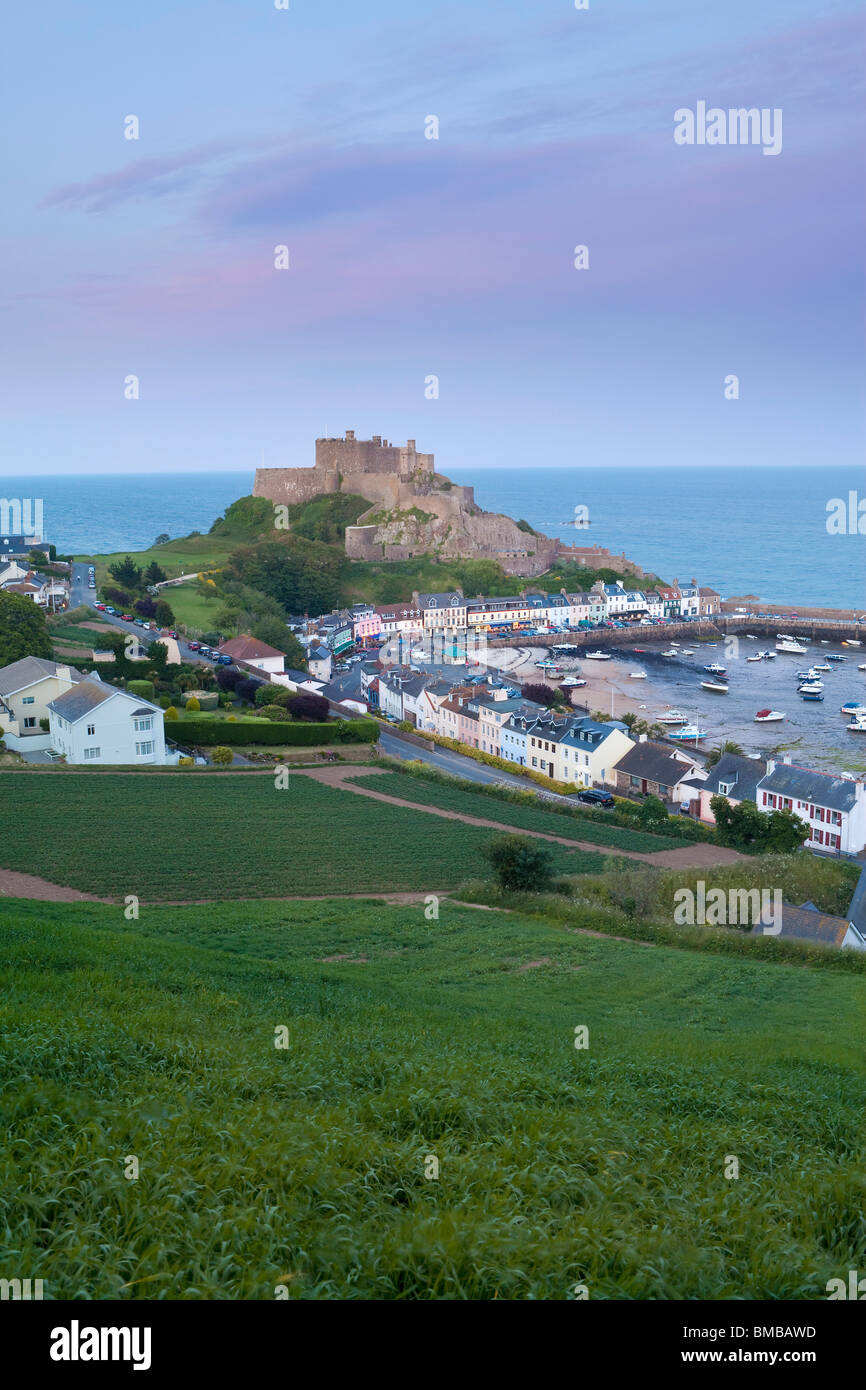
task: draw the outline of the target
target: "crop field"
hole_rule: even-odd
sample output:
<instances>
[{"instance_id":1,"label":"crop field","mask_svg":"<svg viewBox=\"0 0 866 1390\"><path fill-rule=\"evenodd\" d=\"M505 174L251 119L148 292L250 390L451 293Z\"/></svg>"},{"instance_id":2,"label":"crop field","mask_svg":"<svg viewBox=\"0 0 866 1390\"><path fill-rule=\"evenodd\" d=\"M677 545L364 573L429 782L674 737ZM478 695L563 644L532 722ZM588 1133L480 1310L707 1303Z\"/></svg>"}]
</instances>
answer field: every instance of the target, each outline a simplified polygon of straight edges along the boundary
<instances>
[{"instance_id":1,"label":"crop field","mask_svg":"<svg viewBox=\"0 0 866 1390\"><path fill-rule=\"evenodd\" d=\"M101 775L92 773L0 776L0 791L16 809L0 842L0 865L101 896L137 895L145 901L261 897L396 890L417 891L454 888L469 877L487 877L489 870L480 853L495 832L377 802L297 775L280 791L270 775L182 778L178 776ZM557 874L599 872L604 863L598 854L551 846Z\"/></svg>"},{"instance_id":2,"label":"crop field","mask_svg":"<svg viewBox=\"0 0 866 1390\"><path fill-rule=\"evenodd\" d=\"M439 920L426 920L423 905L392 907L364 901L149 909L129 924L118 907L0 901L0 987L4 1000L2 1078L6 1138L0 1162L1 1275L32 1271L51 1299L272 1299L281 1285L294 1300L569 1299L580 1283L593 1299L824 1299L827 1280L866 1266L864 982L859 978L603 940L523 917L440 904ZM136 1181L124 1177L130 1154L140 1163Z\"/></svg>"},{"instance_id":3,"label":"crop field","mask_svg":"<svg viewBox=\"0 0 866 1390\"><path fill-rule=\"evenodd\" d=\"M509 827L533 830L598 845L611 850L626 850L643 853L675 848L682 842L666 837L656 836L642 831L601 824L590 819L582 820L544 810L512 803L462 789L401 774L384 773L351 778L357 785L420 804L500 822Z\"/></svg>"}]
</instances>

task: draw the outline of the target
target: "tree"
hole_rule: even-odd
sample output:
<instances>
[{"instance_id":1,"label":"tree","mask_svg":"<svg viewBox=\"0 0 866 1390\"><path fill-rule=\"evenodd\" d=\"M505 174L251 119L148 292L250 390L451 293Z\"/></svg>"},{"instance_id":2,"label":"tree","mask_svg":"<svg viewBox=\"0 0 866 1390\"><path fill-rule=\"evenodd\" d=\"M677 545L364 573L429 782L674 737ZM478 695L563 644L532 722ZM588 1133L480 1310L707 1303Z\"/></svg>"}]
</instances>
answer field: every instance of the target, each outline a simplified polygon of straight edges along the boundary
<instances>
[{"instance_id":1,"label":"tree","mask_svg":"<svg viewBox=\"0 0 866 1390\"><path fill-rule=\"evenodd\" d=\"M154 617L160 627L173 627L175 620L173 611L167 602L160 600L156 604Z\"/></svg>"},{"instance_id":2,"label":"tree","mask_svg":"<svg viewBox=\"0 0 866 1390\"><path fill-rule=\"evenodd\" d=\"M220 666L216 674L217 683L220 689L226 692L234 691L239 683L243 678L241 671L237 667L231 666Z\"/></svg>"},{"instance_id":3,"label":"tree","mask_svg":"<svg viewBox=\"0 0 866 1390\"><path fill-rule=\"evenodd\" d=\"M222 746L218 746L213 749L211 756L212 762L218 765L227 765L232 763L234 757L231 747Z\"/></svg>"},{"instance_id":4,"label":"tree","mask_svg":"<svg viewBox=\"0 0 866 1390\"><path fill-rule=\"evenodd\" d=\"M522 693L524 698L549 708L555 701L557 693L554 688L544 683L531 683L523 686Z\"/></svg>"},{"instance_id":5,"label":"tree","mask_svg":"<svg viewBox=\"0 0 866 1390\"><path fill-rule=\"evenodd\" d=\"M735 806L720 794L710 798L710 807L715 817L718 837L722 844L739 850L752 850L759 853L790 853L801 847L810 834L808 825L790 811L773 811L768 814L761 812L753 802L745 801Z\"/></svg>"},{"instance_id":6,"label":"tree","mask_svg":"<svg viewBox=\"0 0 866 1390\"><path fill-rule=\"evenodd\" d=\"M164 642L153 641L150 646L147 653L148 659L156 667L159 672L163 671L167 663L168 653L168 649Z\"/></svg>"},{"instance_id":7,"label":"tree","mask_svg":"<svg viewBox=\"0 0 866 1390\"><path fill-rule=\"evenodd\" d=\"M170 705L165 711L164 716L165 720L178 720L179 716L176 707Z\"/></svg>"},{"instance_id":8,"label":"tree","mask_svg":"<svg viewBox=\"0 0 866 1390\"><path fill-rule=\"evenodd\" d=\"M664 803L658 796L651 794L646 797L639 809L639 819L641 824L648 827L662 823L668 819L668 814Z\"/></svg>"},{"instance_id":9,"label":"tree","mask_svg":"<svg viewBox=\"0 0 866 1390\"><path fill-rule=\"evenodd\" d=\"M51 658L52 646L43 611L30 599L0 590L0 668L28 656Z\"/></svg>"},{"instance_id":10,"label":"tree","mask_svg":"<svg viewBox=\"0 0 866 1390\"><path fill-rule=\"evenodd\" d=\"M191 695L185 702L185 708L187 712L199 712L201 708L199 700L194 696Z\"/></svg>"},{"instance_id":11,"label":"tree","mask_svg":"<svg viewBox=\"0 0 866 1390\"><path fill-rule=\"evenodd\" d=\"M303 692L290 699L287 707L293 719L314 722L323 722L328 719L330 708L328 700L321 696L311 693Z\"/></svg>"},{"instance_id":12,"label":"tree","mask_svg":"<svg viewBox=\"0 0 866 1390\"><path fill-rule=\"evenodd\" d=\"M44 551L35 548L28 554L28 563L31 567L38 568L48 563L48 557Z\"/></svg>"},{"instance_id":13,"label":"tree","mask_svg":"<svg viewBox=\"0 0 866 1390\"><path fill-rule=\"evenodd\" d=\"M104 597L112 605L126 610L131 607L133 601L130 595L124 590L114 587L106 587L103 592Z\"/></svg>"},{"instance_id":14,"label":"tree","mask_svg":"<svg viewBox=\"0 0 866 1390\"><path fill-rule=\"evenodd\" d=\"M515 892L541 892L549 887L552 879L552 858L550 852L539 842L520 835L503 834L495 837L483 848L482 853L492 866L497 882L502 889Z\"/></svg>"},{"instance_id":15,"label":"tree","mask_svg":"<svg viewBox=\"0 0 866 1390\"><path fill-rule=\"evenodd\" d=\"M325 613L339 602L348 561L332 546L293 535L282 541L265 541L253 547L243 547L233 553L224 571L225 580L236 580L260 590L274 599L289 613Z\"/></svg>"},{"instance_id":16,"label":"tree","mask_svg":"<svg viewBox=\"0 0 866 1390\"><path fill-rule=\"evenodd\" d=\"M165 544L170 541L170 536L166 533L161 533L156 538L153 544L157 546Z\"/></svg>"},{"instance_id":17,"label":"tree","mask_svg":"<svg viewBox=\"0 0 866 1390\"><path fill-rule=\"evenodd\" d=\"M134 591L140 589L142 582L142 572L140 567L136 566L134 561L130 555L126 555L124 559L109 566L109 572L118 584Z\"/></svg>"},{"instance_id":18,"label":"tree","mask_svg":"<svg viewBox=\"0 0 866 1390\"><path fill-rule=\"evenodd\" d=\"M745 756L743 748L737 742L728 740L713 748L708 755L705 766L710 769L716 765L724 754L730 754L738 756Z\"/></svg>"},{"instance_id":19,"label":"tree","mask_svg":"<svg viewBox=\"0 0 866 1390\"><path fill-rule=\"evenodd\" d=\"M244 678L239 680L235 688L235 691L239 698L250 703L254 702L257 691L263 682L257 680L252 678Z\"/></svg>"},{"instance_id":20,"label":"tree","mask_svg":"<svg viewBox=\"0 0 866 1390\"><path fill-rule=\"evenodd\" d=\"M165 571L153 560L144 572L144 579L147 584L154 585L166 580L167 576Z\"/></svg>"},{"instance_id":21,"label":"tree","mask_svg":"<svg viewBox=\"0 0 866 1390\"><path fill-rule=\"evenodd\" d=\"M156 608L156 604L152 598L148 596L134 600L133 609L135 613L144 618L151 619L155 618Z\"/></svg>"}]
</instances>

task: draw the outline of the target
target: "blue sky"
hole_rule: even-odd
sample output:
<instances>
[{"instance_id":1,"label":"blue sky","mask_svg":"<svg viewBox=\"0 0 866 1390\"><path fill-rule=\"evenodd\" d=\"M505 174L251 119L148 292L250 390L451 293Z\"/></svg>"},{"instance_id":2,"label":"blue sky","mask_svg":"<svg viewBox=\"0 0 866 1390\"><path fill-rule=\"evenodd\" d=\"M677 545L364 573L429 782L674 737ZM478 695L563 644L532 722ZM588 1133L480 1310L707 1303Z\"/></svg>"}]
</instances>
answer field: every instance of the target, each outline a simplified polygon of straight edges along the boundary
<instances>
[{"instance_id":1,"label":"blue sky","mask_svg":"<svg viewBox=\"0 0 866 1390\"><path fill-rule=\"evenodd\" d=\"M222 469L312 462L314 437L344 432L417 440L446 473L470 467L860 463L863 455L864 18L851 0L750 0L601 3L576 12L570 0L481 0L409 5L391 0L293 0L287 13L268 0L151 0L140 6L48 2L7 15L0 99L6 132L4 279L3 455L9 473ZM679 147L673 141L674 112L703 100L711 106L783 109L783 152L774 158L751 146ZM590 270L572 268L575 244L590 246ZM273 269L276 244L289 245L291 270ZM126 375L140 377L140 400L123 399ZM740 400L724 399L724 378L739 375ZM140 139L124 140L124 117L139 117ZM424 139L426 116L439 117L439 141ZM427 376L440 378L439 400L424 399Z\"/></svg>"}]
</instances>

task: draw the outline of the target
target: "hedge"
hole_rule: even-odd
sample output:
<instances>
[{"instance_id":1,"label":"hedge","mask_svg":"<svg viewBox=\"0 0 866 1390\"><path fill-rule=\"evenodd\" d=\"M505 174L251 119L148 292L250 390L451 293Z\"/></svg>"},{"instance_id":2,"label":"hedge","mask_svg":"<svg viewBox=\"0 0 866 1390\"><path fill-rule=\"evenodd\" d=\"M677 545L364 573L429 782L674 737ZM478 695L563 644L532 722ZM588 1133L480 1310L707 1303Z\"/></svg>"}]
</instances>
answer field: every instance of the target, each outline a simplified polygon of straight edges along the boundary
<instances>
[{"instance_id":1,"label":"hedge","mask_svg":"<svg viewBox=\"0 0 866 1390\"><path fill-rule=\"evenodd\" d=\"M153 681L142 679L127 680L126 686L126 690L130 693L153 702L155 695L155 689Z\"/></svg>"},{"instance_id":2,"label":"hedge","mask_svg":"<svg viewBox=\"0 0 866 1390\"><path fill-rule=\"evenodd\" d=\"M342 742L363 743L375 743L379 736L379 726L366 718L339 722L348 730L345 739L337 737L338 721L333 720L322 723L297 722L293 723L266 723L222 720L206 721L185 718L176 722L172 721L165 731L178 743L202 746L268 744L318 746Z\"/></svg>"}]
</instances>

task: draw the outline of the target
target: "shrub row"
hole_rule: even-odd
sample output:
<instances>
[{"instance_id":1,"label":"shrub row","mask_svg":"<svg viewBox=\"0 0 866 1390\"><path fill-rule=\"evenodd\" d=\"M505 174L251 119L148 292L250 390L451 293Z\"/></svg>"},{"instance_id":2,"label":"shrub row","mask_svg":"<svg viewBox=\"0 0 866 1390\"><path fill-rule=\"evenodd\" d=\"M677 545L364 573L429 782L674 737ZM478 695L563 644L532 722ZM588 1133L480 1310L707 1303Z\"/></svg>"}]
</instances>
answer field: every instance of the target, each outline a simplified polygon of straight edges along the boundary
<instances>
[{"instance_id":1,"label":"shrub row","mask_svg":"<svg viewBox=\"0 0 866 1390\"><path fill-rule=\"evenodd\" d=\"M177 722L171 721L166 724L166 734L180 743L201 746L249 745L254 744L320 746L339 742L374 743L379 739L379 727L373 721L362 719L321 723L285 723L232 722L221 720L205 721L186 718Z\"/></svg>"}]
</instances>

